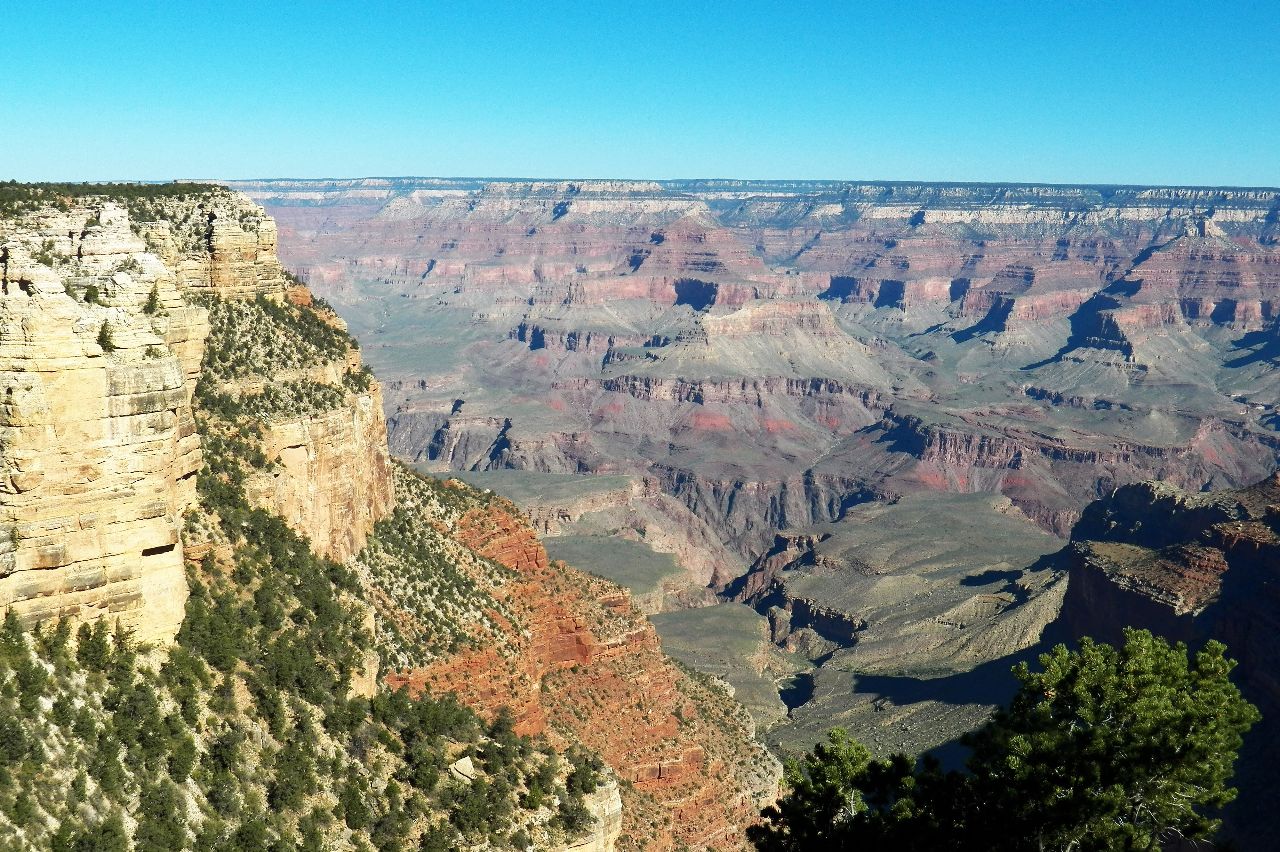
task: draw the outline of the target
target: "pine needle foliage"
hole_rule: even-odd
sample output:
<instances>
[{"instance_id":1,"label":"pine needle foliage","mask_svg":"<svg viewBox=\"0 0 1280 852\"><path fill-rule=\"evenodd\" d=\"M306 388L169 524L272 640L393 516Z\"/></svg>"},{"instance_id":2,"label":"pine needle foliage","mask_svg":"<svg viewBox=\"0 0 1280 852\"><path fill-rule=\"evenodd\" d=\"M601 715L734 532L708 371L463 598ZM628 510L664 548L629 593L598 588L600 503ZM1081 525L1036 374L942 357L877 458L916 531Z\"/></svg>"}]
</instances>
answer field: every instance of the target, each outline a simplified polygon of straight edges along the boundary
<instances>
[{"instance_id":1,"label":"pine needle foliage","mask_svg":"<svg viewBox=\"0 0 1280 852\"><path fill-rule=\"evenodd\" d=\"M786 772L788 792L748 834L759 850L842 849L961 850L1156 850L1175 838L1210 839L1220 826L1215 814L1236 796L1229 783L1243 735L1260 717L1228 677L1234 665L1221 643L1211 642L1191 656L1183 643L1172 645L1144 630L1129 629L1120 648L1084 639L1075 651L1060 645L1041 657L1039 671L1023 663L1013 671L1021 686L1011 705L965 741L972 749L966 773L942 772L935 760L916 762L903 755L874 761L865 748L839 730Z\"/></svg>"}]
</instances>

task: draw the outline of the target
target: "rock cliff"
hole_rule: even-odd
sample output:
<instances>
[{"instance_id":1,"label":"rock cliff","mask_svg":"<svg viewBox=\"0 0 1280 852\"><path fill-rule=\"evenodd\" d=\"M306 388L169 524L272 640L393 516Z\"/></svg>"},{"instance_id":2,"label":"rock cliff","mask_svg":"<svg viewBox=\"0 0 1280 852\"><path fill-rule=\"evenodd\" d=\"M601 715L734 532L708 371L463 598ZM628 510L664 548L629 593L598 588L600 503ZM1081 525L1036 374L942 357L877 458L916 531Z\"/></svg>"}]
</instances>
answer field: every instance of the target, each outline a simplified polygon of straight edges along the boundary
<instances>
[{"instance_id":1,"label":"rock cliff","mask_svg":"<svg viewBox=\"0 0 1280 852\"><path fill-rule=\"evenodd\" d=\"M350 405L312 415L281 419L264 427L265 455L278 460L276 467L255 477L248 485L249 498L283 516L294 528L307 533L320 552L338 561L345 561L361 550L375 522L388 515L394 500L380 390L375 383L368 391L354 395Z\"/></svg>"},{"instance_id":2,"label":"rock cliff","mask_svg":"<svg viewBox=\"0 0 1280 852\"><path fill-rule=\"evenodd\" d=\"M211 187L177 185L148 188L31 187L0 220L0 375L5 397L0 406L0 607L33 624L63 619L65 624L118 624L139 640L194 650L225 667L237 641L220 620L240 618L230 584L263 608L248 621L262 632L280 581L265 567L276 562L329 565L340 603L317 598L316 578L293 580L297 594L343 615L333 635L352 642L313 664L349 672L333 694L387 700L377 681L411 686L429 702L448 689L491 718L505 705L516 711L518 735L543 733L566 755L584 745L603 755L617 778L585 792L582 816L558 816L567 824L514 823L544 838L567 837L565 849L606 852L617 848L740 847L743 826L775 791L779 767L754 739L750 720L716 686L674 667L623 589L548 560L529 523L514 507L450 485L464 513L395 492L396 481L433 489L390 465L380 387L365 368L341 320L279 266L272 220L241 196ZM438 569L453 579L417 596L410 569ZM254 717L235 724L272 726L255 734L267 760L277 725ZM263 687L249 672L225 702ZM343 579L343 561L364 572L365 586ZM425 537L403 562L405 529ZM377 639L376 647L354 645L360 630ZM280 520L300 537L291 541L272 525ZM310 615L291 603L294 622Z\"/></svg>"},{"instance_id":3,"label":"rock cliff","mask_svg":"<svg viewBox=\"0 0 1280 852\"><path fill-rule=\"evenodd\" d=\"M193 504L201 454L191 404L211 324L200 294L241 300L259 297L282 302L291 284L275 256L275 226L256 205L233 193L209 188L190 194L174 192L116 199L89 196L0 220L3 259L0 354L5 386L3 461L7 485L1 504L9 525L0 600L34 621L60 617L81 621L118 618L145 640L172 641L182 619L186 590L181 535L182 517ZM373 384L346 404L322 413L267 419L268 450L280 464L253 489L254 497L316 539L327 554L342 559L357 551L374 522L389 511L392 490L378 387ZM281 379L267 363L264 381Z\"/></svg>"},{"instance_id":4,"label":"rock cliff","mask_svg":"<svg viewBox=\"0 0 1280 852\"><path fill-rule=\"evenodd\" d=\"M0 220L0 253L4 258L0 300L0 365L5 399L0 417L1 510L7 530L0 572L0 607L11 607L31 622L66 616L78 621L118 618L146 640L171 641L181 621L187 592L180 538L183 514L194 499L194 475L201 465L200 441L195 432L187 376L198 367L208 322L204 310L185 304L172 273L130 229L127 211L106 201Z\"/></svg>"},{"instance_id":5,"label":"rock cliff","mask_svg":"<svg viewBox=\"0 0 1280 852\"><path fill-rule=\"evenodd\" d=\"M1275 664L1275 638L1280 630L1280 600L1276 592L1280 566L1280 478L1275 475L1244 489L1190 494L1164 483L1148 482L1121 487L1088 507L1076 527L1067 553L1070 575L1060 621L1069 632L1115 642L1124 626L1142 627L1195 647L1212 638L1224 643L1238 666L1233 675L1247 698L1260 708L1264 721L1248 736L1234 781L1241 798L1226 811L1227 836L1244 848L1268 848L1277 828L1273 802L1277 791L1277 716L1280 712L1280 683Z\"/></svg>"},{"instance_id":6,"label":"rock cliff","mask_svg":"<svg viewBox=\"0 0 1280 852\"><path fill-rule=\"evenodd\" d=\"M1272 642L1279 604L1272 591L1280 564L1280 478L1274 475L1256 485L1233 491L1189 494L1163 483L1141 483L1120 488L1088 507L1072 535L1070 580L1061 618L1074 634L1114 639L1124 625L1142 626L1193 644L1214 638L1226 643L1240 663L1238 674L1254 700L1280 710L1280 681L1274 675Z\"/></svg>"}]
</instances>

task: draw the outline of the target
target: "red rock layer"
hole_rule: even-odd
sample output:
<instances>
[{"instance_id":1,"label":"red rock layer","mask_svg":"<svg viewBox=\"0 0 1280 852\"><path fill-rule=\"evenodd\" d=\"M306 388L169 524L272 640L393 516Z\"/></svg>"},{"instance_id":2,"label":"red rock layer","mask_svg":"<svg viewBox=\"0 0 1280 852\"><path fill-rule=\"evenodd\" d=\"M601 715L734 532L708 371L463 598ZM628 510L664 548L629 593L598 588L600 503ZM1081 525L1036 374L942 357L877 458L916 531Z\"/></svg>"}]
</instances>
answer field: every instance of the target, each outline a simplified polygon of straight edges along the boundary
<instances>
[{"instance_id":1,"label":"red rock layer","mask_svg":"<svg viewBox=\"0 0 1280 852\"><path fill-rule=\"evenodd\" d=\"M684 848L736 849L743 845L742 832L757 810L756 794L735 776L734 766L753 757L757 746L715 689L695 683L662 654L654 628L633 608L627 591L558 563L550 563L531 526L508 503L498 501L482 509L472 509L458 522L455 537L473 551L518 573L499 593L517 621L499 625L509 645L495 643L476 647L414 671L387 674L389 685L456 693L463 702L489 713L507 705L516 714L520 733L545 734L557 741L569 736L596 750L624 781L624 835L638 848L661 850Z\"/></svg>"}]
</instances>

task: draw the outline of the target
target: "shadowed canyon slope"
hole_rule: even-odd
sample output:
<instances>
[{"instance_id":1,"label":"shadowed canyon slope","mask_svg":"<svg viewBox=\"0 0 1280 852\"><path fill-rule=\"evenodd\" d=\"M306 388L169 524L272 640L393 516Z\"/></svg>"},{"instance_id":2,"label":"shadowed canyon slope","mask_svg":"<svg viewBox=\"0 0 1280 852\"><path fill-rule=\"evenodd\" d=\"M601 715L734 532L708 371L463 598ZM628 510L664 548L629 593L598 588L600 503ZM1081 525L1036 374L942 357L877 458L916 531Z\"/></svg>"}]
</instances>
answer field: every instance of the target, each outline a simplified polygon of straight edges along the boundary
<instances>
[{"instance_id":1,"label":"shadowed canyon slope","mask_svg":"<svg viewBox=\"0 0 1280 852\"><path fill-rule=\"evenodd\" d=\"M1127 483L1156 478L1190 491L1245 486L1274 471L1278 452L1276 356L1280 356L1280 191L1237 189L700 181L371 180L238 182L280 220L283 258L346 316L385 383L392 453L436 471L522 471L504 493L523 493L550 535L603 535L622 535L674 556L684 575L661 577L667 600L648 597L690 662L721 671L689 642L697 617L673 611L681 604L708 602L708 590L752 606L768 623L745 630L737 682L760 719L790 718L777 735L794 746L839 719L880 747L928 747L973 724L1002 696L985 685L998 660L1034 645L1062 605L1064 566L1050 558L1088 503ZM532 494L531 474L592 474L627 483L560 500ZM929 680L964 672L977 686ZM783 686L771 699L757 689L761 679Z\"/></svg>"},{"instance_id":2,"label":"shadowed canyon slope","mask_svg":"<svg viewBox=\"0 0 1280 852\"><path fill-rule=\"evenodd\" d=\"M1242 794L1229 812L1230 835L1245 848L1270 849L1278 828L1273 804L1280 785L1276 767L1280 755L1280 683L1275 662L1278 612L1277 574L1280 570L1280 476L1274 475L1247 488L1194 495L1162 483L1146 482L1122 487L1087 508L1064 555L1070 574L1061 616L1062 625L1072 636L1088 635L1115 642L1123 624L1138 625L1195 647L1212 638L1225 643L1239 663L1233 678L1262 712L1262 723L1249 734L1234 782Z\"/></svg>"}]
</instances>

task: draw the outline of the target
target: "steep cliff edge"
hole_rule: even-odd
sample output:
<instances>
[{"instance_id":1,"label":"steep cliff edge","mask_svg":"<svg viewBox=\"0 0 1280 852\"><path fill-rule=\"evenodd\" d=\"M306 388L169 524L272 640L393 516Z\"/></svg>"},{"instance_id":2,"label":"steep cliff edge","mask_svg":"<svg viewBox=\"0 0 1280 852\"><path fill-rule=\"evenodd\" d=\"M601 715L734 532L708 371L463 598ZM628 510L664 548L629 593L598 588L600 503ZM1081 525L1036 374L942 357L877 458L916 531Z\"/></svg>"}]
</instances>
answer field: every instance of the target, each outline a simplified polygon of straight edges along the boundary
<instances>
[{"instance_id":1,"label":"steep cliff edge","mask_svg":"<svg viewBox=\"0 0 1280 852\"><path fill-rule=\"evenodd\" d=\"M1274 475L1252 486L1234 491L1188 494L1163 483L1141 483L1120 488L1088 508L1072 535L1070 577L1061 619L1076 634L1113 639L1125 625L1143 626L1194 644L1212 638L1225 642L1239 663L1238 676L1254 701L1280 712L1280 678L1276 676L1274 636L1280 635L1280 600L1275 593L1280 572L1280 476Z\"/></svg>"},{"instance_id":2,"label":"steep cliff edge","mask_svg":"<svg viewBox=\"0 0 1280 852\"><path fill-rule=\"evenodd\" d=\"M0 359L5 399L0 417L5 497L0 503L10 525L0 578L0 606L10 605L34 621L66 616L78 621L119 617L140 639L171 641L181 621L186 590L179 533L183 516L195 503L194 477L202 462L191 406L210 328L209 311L225 311L226 299L283 301L291 283L275 257L274 224L244 197L211 187L177 187L120 197L57 197L0 220L0 318ZM378 387L368 382L362 391L327 412L288 417L275 410L267 449L281 464L252 494L315 538L325 553L341 560L359 548L372 524L390 509L390 478ZM360 363L343 349L333 364L307 364L336 384ZM278 382L277 363L256 363L253 351L238 352L246 377Z\"/></svg>"},{"instance_id":3,"label":"steep cliff edge","mask_svg":"<svg viewBox=\"0 0 1280 852\"><path fill-rule=\"evenodd\" d=\"M34 186L0 191L0 369L6 393L0 408L0 512L11 528L0 547L0 610L8 616L0 643L0 710L27 696L32 666L53 673L39 702L1 732L15 745L0 756L0 839L41 846L158 831L209 848L263 848L274 841L316 848L538 848L609 852L615 848L738 847L743 826L775 789L778 767L753 737L749 719L714 685L675 669L621 589L548 561L524 517L467 487L434 485L390 466L380 393L340 319L279 267L271 221L244 198L212 186ZM81 707L74 738L52 733L70 706ZM417 702L379 683L380 667L393 687L412 680ZM423 499L422 488L471 507L465 520L446 501ZM440 697L455 690L474 711Z\"/></svg>"},{"instance_id":4,"label":"steep cliff edge","mask_svg":"<svg viewBox=\"0 0 1280 852\"><path fill-rule=\"evenodd\" d=\"M1280 677L1275 664L1280 623L1280 478L1274 475L1245 489L1190 494L1164 483L1147 482L1121 487L1088 507L1076 527L1067 554L1071 569L1060 622L1072 633L1114 642L1123 626L1138 626L1195 646L1213 638L1224 643L1239 666L1232 675L1248 699L1261 709L1264 721L1248 736L1234 783L1241 798L1226 811L1227 836L1243 848L1267 849L1273 845L1278 823L1273 806L1280 784L1275 768L1280 757Z\"/></svg>"},{"instance_id":5,"label":"steep cliff edge","mask_svg":"<svg viewBox=\"0 0 1280 852\"><path fill-rule=\"evenodd\" d=\"M205 310L184 304L173 274L131 230L127 212L116 203L39 210L19 218L0 218L0 374L5 402L0 407L0 508L7 530L0 570L0 608L11 607L32 622L65 616L80 621L117 617L145 640L172 640L181 622L187 592L179 533L183 515L195 500L194 475L202 464L185 377L198 367L208 326Z\"/></svg>"}]
</instances>

